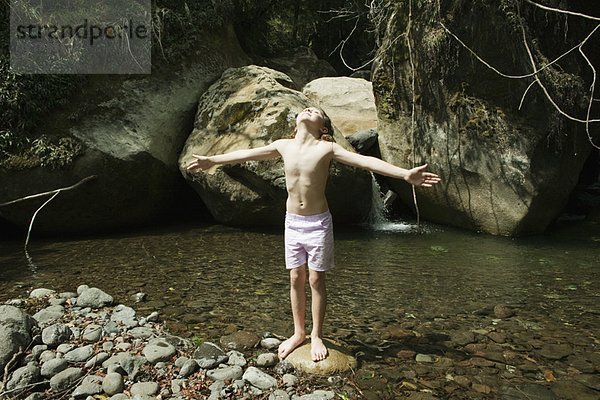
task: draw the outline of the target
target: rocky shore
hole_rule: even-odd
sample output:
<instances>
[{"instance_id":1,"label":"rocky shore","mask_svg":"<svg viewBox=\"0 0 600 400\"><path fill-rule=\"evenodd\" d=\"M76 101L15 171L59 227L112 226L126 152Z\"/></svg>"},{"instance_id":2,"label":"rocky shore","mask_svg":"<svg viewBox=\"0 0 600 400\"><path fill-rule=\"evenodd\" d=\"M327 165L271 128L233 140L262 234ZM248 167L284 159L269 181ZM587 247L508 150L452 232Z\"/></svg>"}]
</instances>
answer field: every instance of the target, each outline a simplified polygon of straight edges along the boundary
<instances>
[{"instance_id":1,"label":"rocky shore","mask_svg":"<svg viewBox=\"0 0 600 400\"><path fill-rule=\"evenodd\" d=\"M57 293L53 290L42 288L32 290L28 299L13 299L0 306L0 369L2 376L0 387L0 398L13 399L132 399L261 399L280 400L291 399L316 400L337 398L336 393L328 383L337 384L343 380L339 375L324 377L329 372L339 371L338 366L322 372L319 384L314 375L301 373L288 361L279 362L276 352L281 339L267 332L261 337L253 333L241 331L222 337L219 344L209 342L197 343L169 334L160 322L157 311L141 318L132 307L122 304L114 305L114 298L100 289L83 285L74 292ZM344 367L355 366L349 357L341 360ZM331 358L343 357L342 352ZM137 300L145 295L140 293Z\"/></svg>"}]
</instances>

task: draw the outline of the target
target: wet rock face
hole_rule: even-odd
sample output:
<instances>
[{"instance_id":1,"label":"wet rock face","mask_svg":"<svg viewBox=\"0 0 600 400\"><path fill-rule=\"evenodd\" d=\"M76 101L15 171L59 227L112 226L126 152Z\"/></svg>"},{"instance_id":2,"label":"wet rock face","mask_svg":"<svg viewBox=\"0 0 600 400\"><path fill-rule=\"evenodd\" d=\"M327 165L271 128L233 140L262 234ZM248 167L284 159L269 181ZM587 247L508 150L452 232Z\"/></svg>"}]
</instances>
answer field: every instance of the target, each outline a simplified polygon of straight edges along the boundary
<instances>
[{"instance_id":1,"label":"wet rock face","mask_svg":"<svg viewBox=\"0 0 600 400\"><path fill-rule=\"evenodd\" d=\"M187 181L198 193L216 220L222 223L241 225L282 225L287 195L282 159L251 161L239 164L216 166L204 172L189 174L185 171L186 165L193 160L192 155L211 155L267 145L277 139L293 137L296 113L312 105L304 95L294 89L295 85L287 75L264 67L248 66L229 69L206 92L200 100L193 132L188 139L179 160L179 166ZM371 179L367 173L333 162L331 168L326 194L330 208L336 222L353 222L362 221L368 212L367 208L370 203ZM351 150L351 146L336 130L335 139L341 145ZM353 198L349 204L347 198Z\"/></svg>"},{"instance_id":2,"label":"wet rock face","mask_svg":"<svg viewBox=\"0 0 600 400\"><path fill-rule=\"evenodd\" d=\"M90 78L90 84L83 88L80 101L76 100L62 110L55 110L39 124L45 128L44 133L63 135L67 133L75 137L86 150L67 168L54 170L40 167L21 171L0 170L0 203L29 195L72 185L84 178L93 175L98 177L73 190L61 193L36 218L34 230L39 233L88 232L123 228L146 223L161 214L180 207L184 200L187 204L191 192L178 173L177 160L182 146L190 132L199 95L228 67L243 65L248 61L231 30L224 30L204 37L198 51L204 54L192 58L188 65L173 71L156 71L152 75L127 79L108 78L100 76ZM33 212L47 199L41 198L2 208L2 217L26 231Z\"/></svg>"},{"instance_id":3,"label":"wet rock face","mask_svg":"<svg viewBox=\"0 0 600 400\"><path fill-rule=\"evenodd\" d=\"M405 40L395 40L404 31L408 22L407 3L395 3L396 10L390 13L392 20L386 22L388 30L374 69L373 84L379 118L378 133L382 156L386 161L406 166L428 162L430 169L442 175L442 183L432 190L418 191L419 208L422 216L433 221L499 235L520 235L544 231L565 206L591 148L582 124L573 123L560 116L537 85L531 88L519 111L519 102L530 81L503 78L482 65L438 24L434 3L420 3L412 11L412 47L415 69L415 91L413 96L411 81L412 72ZM520 27L515 21L516 10L485 2L447 1L442 6L441 14L450 28L500 70L527 73L532 67L523 44ZM554 22L540 24L541 19L553 21L556 16L525 6L521 11L536 59L552 58L576 43L575 35L565 35ZM587 85L582 80L585 60L581 59L555 69L551 67L541 78L557 101L576 115L585 115L585 103L574 98L584 99ZM412 204L412 191L392 180L391 184L406 203ZM414 133L411 116L413 99L415 104Z\"/></svg>"}]
</instances>

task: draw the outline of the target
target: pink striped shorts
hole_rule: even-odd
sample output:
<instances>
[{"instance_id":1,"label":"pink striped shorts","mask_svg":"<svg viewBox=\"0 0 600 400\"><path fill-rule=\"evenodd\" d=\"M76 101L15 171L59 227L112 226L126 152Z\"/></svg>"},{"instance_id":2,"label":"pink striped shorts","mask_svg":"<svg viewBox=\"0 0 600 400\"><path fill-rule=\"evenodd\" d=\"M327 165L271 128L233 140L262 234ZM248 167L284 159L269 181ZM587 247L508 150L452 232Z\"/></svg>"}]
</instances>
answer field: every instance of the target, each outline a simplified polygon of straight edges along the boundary
<instances>
[{"instance_id":1,"label":"pink striped shorts","mask_svg":"<svg viewBox=\"0 0 600 400\"><path fill-rule=\"evenodd\" d=\"M306 263L311 270L320 271L326 271L334 267L334 245L332 217L329 211L323 213L306 216L288 213L286 213L285 222L285 250L286 268L291 269L298 268Z\"/></svg>"}]
</instances>

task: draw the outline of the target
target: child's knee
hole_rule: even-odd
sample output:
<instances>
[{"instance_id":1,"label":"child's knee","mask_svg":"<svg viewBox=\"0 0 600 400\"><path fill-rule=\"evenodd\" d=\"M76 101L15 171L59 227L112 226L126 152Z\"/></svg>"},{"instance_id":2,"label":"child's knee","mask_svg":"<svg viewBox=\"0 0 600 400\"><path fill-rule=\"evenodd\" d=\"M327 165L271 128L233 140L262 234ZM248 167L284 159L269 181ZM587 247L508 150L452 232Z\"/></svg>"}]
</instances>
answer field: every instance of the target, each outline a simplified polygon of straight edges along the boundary
<instances>
[{"instance_id":1,"label":"child's knee","mask_svg":"<svg viewBox=\"0 0 600 400\"><path fill-rule=\"evenodd\" d=\"M304 286L306 281L306 272L305 267L299 267L290 270L290 284L293 286L297 286L299 285Z\"/></svg>"},{"instance_id":2,"label":"child's knee","mask_svg":"<svg viewBox=\"0 0 600 400\"><path fill-rule=\"evenodd\" d=\"M325 272L311 271L310 274L309 279L309 283L312 289L319 289L323 287L325 283Z\"/></svg>"}]
</instances>

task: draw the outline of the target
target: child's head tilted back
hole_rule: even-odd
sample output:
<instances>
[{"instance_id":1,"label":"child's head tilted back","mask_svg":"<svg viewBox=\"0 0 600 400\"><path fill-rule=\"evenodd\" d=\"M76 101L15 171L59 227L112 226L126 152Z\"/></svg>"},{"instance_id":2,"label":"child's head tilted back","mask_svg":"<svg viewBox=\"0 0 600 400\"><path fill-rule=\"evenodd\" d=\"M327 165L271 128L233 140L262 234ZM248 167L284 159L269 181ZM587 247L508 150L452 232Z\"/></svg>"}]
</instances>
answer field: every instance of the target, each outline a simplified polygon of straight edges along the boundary
<instances>
[{"instance_id":1,"label":"child's head tilted back","mask_svg":"<svg viewBox=\"0 0 600 400\"><path fill-rule=\"evenodd\" d=\"M317 124L320 135L318 139L333 142L335 142L333 135L334 132L331 120L324 110L318 107L308 107L296 115L296 127L293 134L295 134L299 123L307 123L313 126Z\"/></svg>"}]
</instances>

